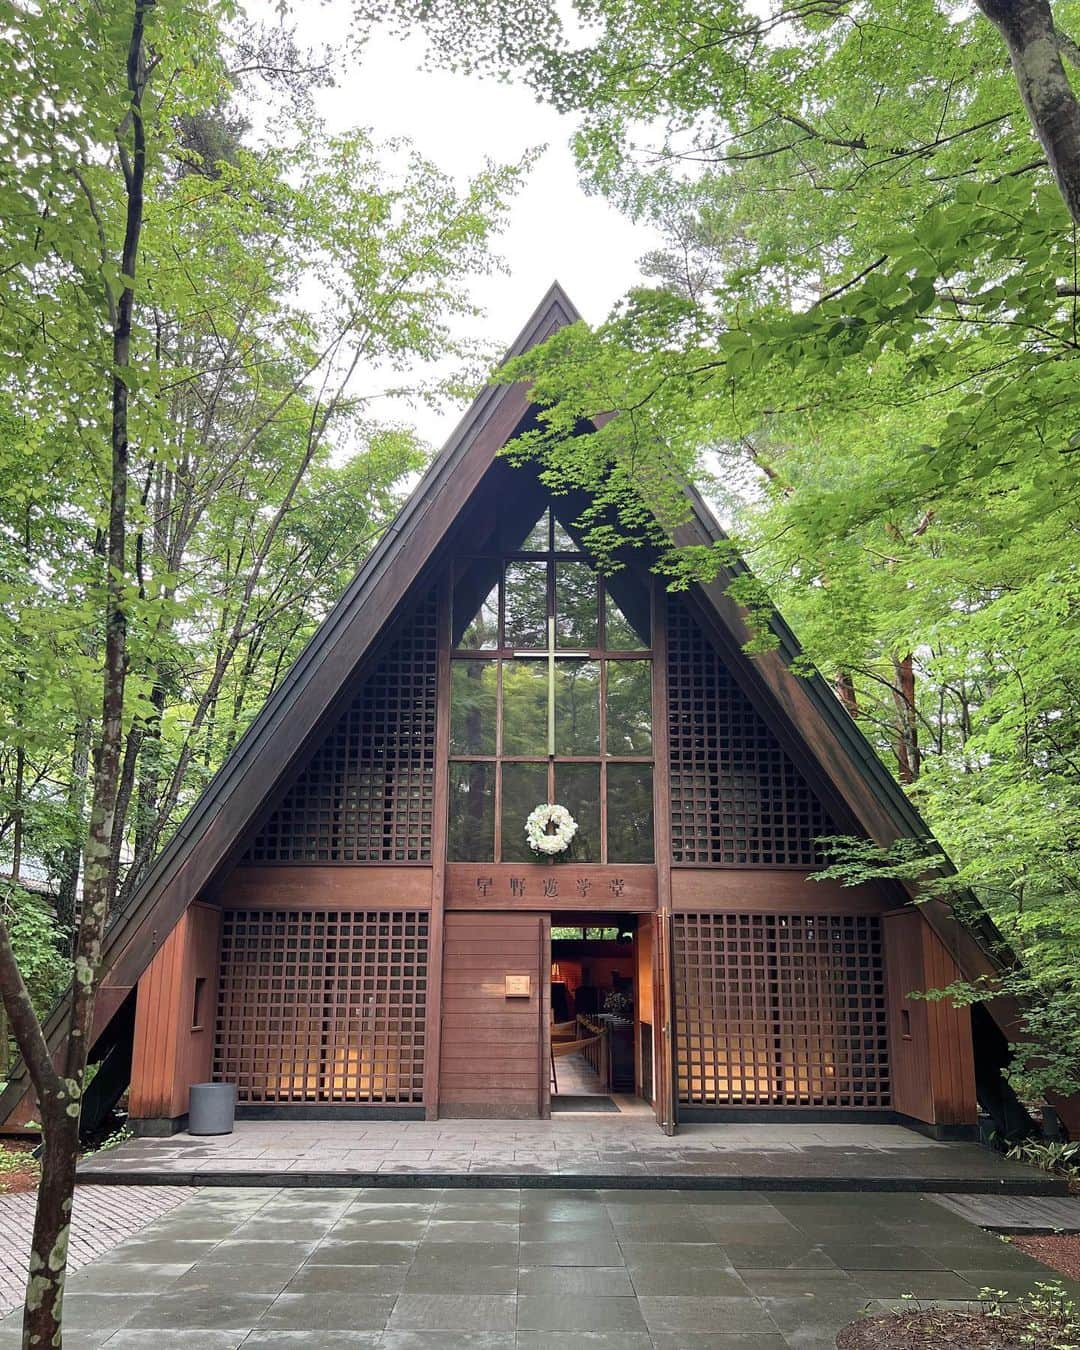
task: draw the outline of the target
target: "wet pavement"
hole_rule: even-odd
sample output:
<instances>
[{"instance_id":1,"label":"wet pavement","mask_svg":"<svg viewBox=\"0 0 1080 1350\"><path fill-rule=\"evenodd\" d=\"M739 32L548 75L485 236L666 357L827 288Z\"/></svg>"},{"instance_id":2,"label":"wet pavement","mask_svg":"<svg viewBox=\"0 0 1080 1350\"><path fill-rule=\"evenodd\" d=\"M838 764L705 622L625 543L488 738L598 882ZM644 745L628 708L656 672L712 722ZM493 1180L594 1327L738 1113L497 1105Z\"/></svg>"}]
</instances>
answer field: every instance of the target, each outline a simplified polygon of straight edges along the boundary
<instances>
[{"instance_id":1,"label":"wet pavement","mask_svg":"<svg viewBox=\"0 0 1080 1350\"><path fill-rule=\"evenodd\" d=\"M739 1189L893 1190L967 1192L1065 1193L1064 1182L970 1142L936 1142L901 1126L876 1124L687 1124L667 1138L647 1114L570 1114L543 1121L239 1121L233 1134L201 1138L182 1133L166 1138L139 1138L82 1162L80 1180L134 1184L300 1185L571 1186L713 1187Z\"/></svg>"},{"instance_id":2,"label":"wet pavement","mask_svg":"<svg viewBox=\"0 0 1080 1350\"><path fill-rule=\"evenodd\" d=\"M859 1315L892 1306L903 1296L968 1304L985 1287L1020 1296L1055 1274L928 1196L915 1194L609 1189L205 1188L71 1277L66 1304L67 1350L127 1347L204 1350L378 1346L383 1350L545 1350L556 1347L617 1347L621 1350L816 1350L834 1345L837 1329ZM0 1324L0 1348L19 1344L18 1314Z\"/></svg>"}]
</instances>

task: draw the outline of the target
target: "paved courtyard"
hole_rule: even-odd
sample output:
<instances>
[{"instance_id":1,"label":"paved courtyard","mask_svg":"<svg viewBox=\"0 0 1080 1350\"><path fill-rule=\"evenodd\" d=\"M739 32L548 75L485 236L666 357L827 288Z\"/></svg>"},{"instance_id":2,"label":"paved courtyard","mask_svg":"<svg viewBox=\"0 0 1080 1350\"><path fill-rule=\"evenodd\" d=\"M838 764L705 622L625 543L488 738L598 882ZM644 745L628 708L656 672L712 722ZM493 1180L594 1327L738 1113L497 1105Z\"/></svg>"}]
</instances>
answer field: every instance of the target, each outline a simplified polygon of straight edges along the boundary
<instances>
[{"instance_id":1,"label":"paved courtyard","mask_svg":"<svg viewBox=\"0 0 1080 1350\"><path fill-rule=\"evenodd\" d=\"M403 1185L669 1185L692 1184L748 1189L878 1187L919 1191L1016 1190L1026 1193L1064 1192L1064 1182L973 1143L933 1141L901 1126L873 1124L686 1124L674 1138L665 1137L648 1114L566 1114L544 1121L240 1121L231 1136L140 1138L86 1159L78 1171L82 1181L182 1184Z\"/></svg>"},{"instance_id":2,"label":"paved courtyard","mask_svg":"<svg viewBox=\"0 0 1080 1350\"><path fill-rule=\"evenodd\" d=\"M66 1304L67 1349L254 1350L376 1346L383 1350L563 1350L567 1347L627 1350L832 1350L837 1328L865 1311L877 1311L909 1293L925 1300L970 1301L985 1286L1020 1295L1054 1274L931 1198L919 1195L555 1189L327 1189L205 1188L73 1276ZM17 1315L0 1324L0 1348L18 1345Z\"/></svg>"}]
</instances>

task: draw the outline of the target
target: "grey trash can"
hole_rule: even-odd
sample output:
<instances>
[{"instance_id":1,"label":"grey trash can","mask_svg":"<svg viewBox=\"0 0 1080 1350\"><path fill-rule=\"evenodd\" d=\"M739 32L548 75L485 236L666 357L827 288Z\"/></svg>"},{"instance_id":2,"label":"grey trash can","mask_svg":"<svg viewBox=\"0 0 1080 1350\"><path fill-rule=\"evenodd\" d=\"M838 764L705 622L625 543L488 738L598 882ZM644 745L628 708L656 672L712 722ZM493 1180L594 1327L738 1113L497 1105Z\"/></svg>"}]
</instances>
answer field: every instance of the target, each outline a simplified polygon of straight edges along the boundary
<instances>
[{"instance_id":1,"label":"grey trash can","mask_svg":"<svg viewBox=\"0 0 1080 1350\"><path fill-rule=\"evenodd\" d=\"M195 1135L215 1135L232 1133L234 1124L236 1093L235 1085L230 1083L203 1083L191 1085L189 1096L188 1133Z\"/></svg>"}]
</instances>

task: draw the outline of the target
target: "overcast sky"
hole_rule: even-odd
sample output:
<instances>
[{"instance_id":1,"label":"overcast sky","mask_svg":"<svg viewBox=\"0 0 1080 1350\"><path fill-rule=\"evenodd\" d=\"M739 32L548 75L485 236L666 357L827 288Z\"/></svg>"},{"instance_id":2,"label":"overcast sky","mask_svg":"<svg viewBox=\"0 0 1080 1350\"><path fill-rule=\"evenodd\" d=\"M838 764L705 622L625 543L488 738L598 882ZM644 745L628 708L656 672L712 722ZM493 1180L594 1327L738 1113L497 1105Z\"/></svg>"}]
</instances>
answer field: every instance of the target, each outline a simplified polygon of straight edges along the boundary
<instances>
[{"instance_id":1,"label":"overcast sky","mask_svg":"<svg viewBox=\"0 0 1080 1350\"><path fill-rule=\"evenodd\" d=\"M641 277L636 261L658 241L650 229L632 224L599 198L587 196L580 187L569 142L574 122L537 103L526 88L454 73L419 70L425 49L421 40L405 43L377 34L359 63L354 63L335 88L319 92L319 106L332 132L355 126L370 127L378 140L404 135L443 170L463 180L483 165L484 158L515 162L528 147L548 145L512 206L508 230L495 242L509 273L477 280L473 296L487 313L483 334L504 347L512 341L553 280L559 280L587 321L600 321L620 296ZM298 41L341 48L348 32L348 0L331 0L329 4L304 6ZM428 440L441 445L463 410L449 406L440 414L417 406L410 419ZM252 14L270 15L272 4L252 3Z\"/></svg>"}]
</instances>

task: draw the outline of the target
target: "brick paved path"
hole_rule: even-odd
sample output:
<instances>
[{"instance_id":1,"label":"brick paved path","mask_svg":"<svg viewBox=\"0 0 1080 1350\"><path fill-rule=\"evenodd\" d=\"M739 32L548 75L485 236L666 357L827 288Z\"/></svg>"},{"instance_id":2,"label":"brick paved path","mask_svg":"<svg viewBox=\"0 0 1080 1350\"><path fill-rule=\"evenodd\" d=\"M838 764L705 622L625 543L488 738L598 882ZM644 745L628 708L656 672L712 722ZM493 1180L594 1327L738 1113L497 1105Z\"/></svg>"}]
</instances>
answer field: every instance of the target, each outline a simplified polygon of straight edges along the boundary
<instances>
[{"instance_id":1,"label":"brick paved path","mask_svg":"<svg viewBox=\"0 0 1080 1350\"><path fill-rule=\"evenodd\" d=\"M69 1271L77 1270L139 1231L155 1218L166 1213L194 1193L191 1189L179 1187L100 1186L82 1185L76 1188L73 1225L69 1251ZM0 1195L0 1315L22 1302L25 1287L36 1196L34 1192Z\"/></svg>"}]
</instances>

